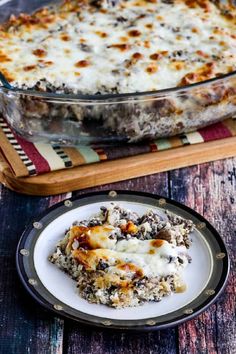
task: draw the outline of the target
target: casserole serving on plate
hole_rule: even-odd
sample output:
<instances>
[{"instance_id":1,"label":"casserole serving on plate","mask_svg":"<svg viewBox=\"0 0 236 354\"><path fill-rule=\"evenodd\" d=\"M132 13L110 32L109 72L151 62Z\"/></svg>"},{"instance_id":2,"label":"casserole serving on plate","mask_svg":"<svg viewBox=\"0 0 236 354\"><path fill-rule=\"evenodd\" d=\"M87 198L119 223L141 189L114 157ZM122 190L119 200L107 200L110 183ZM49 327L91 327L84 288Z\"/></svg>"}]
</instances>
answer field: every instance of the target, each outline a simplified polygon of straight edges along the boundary
<instances>
[{"instance_id":1,"label":"casserole serving on plate","mask_svg":"<svg viewBox=\"0 0 236 354\"><path fill-rule=\"evenodd\" d=\"M236 109L236 40L235 29L236 25L235 8L232 4L213 2L206 0L192 1L177 0L171 1L149 0L103 1L71 1L57 2L42 8L47 2L8 1L3 4L0 19L3 24L0 30L0 68L2 85L0 95L2 110L9 123L19 134L32 141L39 141L69 144L86 143L133 142L184 133L223 119L235 113Z\"/></svg>"}]
</instances>

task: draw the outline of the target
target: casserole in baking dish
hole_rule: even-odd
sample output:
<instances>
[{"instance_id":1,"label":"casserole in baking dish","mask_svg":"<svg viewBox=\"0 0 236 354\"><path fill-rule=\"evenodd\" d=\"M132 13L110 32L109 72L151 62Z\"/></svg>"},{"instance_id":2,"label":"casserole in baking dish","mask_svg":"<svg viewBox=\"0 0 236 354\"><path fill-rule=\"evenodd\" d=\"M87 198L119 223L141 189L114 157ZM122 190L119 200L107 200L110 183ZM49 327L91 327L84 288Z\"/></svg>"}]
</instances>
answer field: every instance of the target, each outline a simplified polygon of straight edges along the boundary
<instances>
[{"instance_id":1,"label":"casserole in baking dish","mask_svg":"<svg viewBox=\"0 0 236 354\"><path fill-rule=\"evenodd\" d=\"M208 0L173 0L83 1L74 1L56 2L35 12L32 11L47 2L34 2L26 6L26 1L11 1L2 6L8 10L4 12L0 34L0 70L2 74L1 103L4 115L16 131L30 140L70 144L85 143L104 143L125 141L132 142L183 133L223 119L236 112L236 26L235 7L231 4L212 2ZM3 21L13 12L20 16L11 16L7 22ZM15 10L9 5L16 2ZM32 14L19 14L22 10Z\"/></svg>"}]
</instances>

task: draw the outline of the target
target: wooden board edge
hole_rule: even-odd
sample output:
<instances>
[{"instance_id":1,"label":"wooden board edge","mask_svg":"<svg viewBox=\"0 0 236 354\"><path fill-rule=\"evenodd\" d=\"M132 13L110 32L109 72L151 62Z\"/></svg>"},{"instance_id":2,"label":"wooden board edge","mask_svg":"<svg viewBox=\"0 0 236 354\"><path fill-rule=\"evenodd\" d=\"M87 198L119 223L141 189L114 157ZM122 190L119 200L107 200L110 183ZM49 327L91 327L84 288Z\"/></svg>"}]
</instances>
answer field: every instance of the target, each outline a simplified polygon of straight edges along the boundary
<instances>
[{"instance_id":1,"label":"wooden board edge","mask_svg":"<svg viewBox=\"0 0 236 354\"><path fill-rule=\"evenodd\" d=\"M17 192L25 194L43 196L54 195L67 192L96 186L151 174L194 165L231 157L236 156L236 137L229 138L193 145L186 146L173 149L144 154L106 162L76 167L71 169L61 170L38 176L32 177L16 178L11 171L9 166L2 169L2 183L9 188Z\"/></svg>"}]
</instances>

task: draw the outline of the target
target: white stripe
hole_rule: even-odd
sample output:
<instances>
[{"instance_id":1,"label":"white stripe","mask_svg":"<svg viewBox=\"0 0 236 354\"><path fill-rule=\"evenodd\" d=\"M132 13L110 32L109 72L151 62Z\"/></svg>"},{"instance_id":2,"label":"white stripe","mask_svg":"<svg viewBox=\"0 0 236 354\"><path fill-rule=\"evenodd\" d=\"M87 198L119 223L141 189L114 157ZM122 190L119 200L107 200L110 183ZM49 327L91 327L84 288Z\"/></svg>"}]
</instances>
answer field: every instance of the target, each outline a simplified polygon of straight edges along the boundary
<instances>
[{"instance_id":1,"label":"white stripe","mask_svg":"<svg viewBox=\"0 0 236 354\"><path fill-rule=\"evenodd\" d=\"M8 133L7 136L13 140L15 140L16 142L14 135L12 133Z\"/></svg>"},{"instance_id":2,"label":"white stripe","mask_svg":"<svg viewBox=\"0 0 236 354\"><path fill-rule=\"evenodd\" d=\"M35 166L33 164L29 166L27 166L28 171L29 170L35 170Z\"/></svg>"},{"instance_id":3,"label":"white stripe","mask_svg":"<svg viewBox=\"0 0 236 354\"><path fill-rule=\"evenodd\" d=\"M39 143L35 143L34 145L39 152L47 161L49 165L51 170L56 170L65 168L65 165L63 161L57 154L55 150L48 144Z\"/></svg>"},{"instance_id":4,"label":"white stripe","mask_svg":"<svg viewBox=\"0 0 236 354\"><path fill-rule=\"evenodd\" d=\"M26 156L27 157L24 151L20 151L16 150L17 154L22 156Z\"/></svg>"},{"instance_id":5,"label":"white stripe","mask_svg":"<svg viewBox=\"0 0 236 354\"><path fill-rule=\"evenodd\" d=\"M196 132L191 132L193 133L189 133L185 134L190 144L195 144L204 142L204 140L200 133Z\"/></svg>"}]
</instances>

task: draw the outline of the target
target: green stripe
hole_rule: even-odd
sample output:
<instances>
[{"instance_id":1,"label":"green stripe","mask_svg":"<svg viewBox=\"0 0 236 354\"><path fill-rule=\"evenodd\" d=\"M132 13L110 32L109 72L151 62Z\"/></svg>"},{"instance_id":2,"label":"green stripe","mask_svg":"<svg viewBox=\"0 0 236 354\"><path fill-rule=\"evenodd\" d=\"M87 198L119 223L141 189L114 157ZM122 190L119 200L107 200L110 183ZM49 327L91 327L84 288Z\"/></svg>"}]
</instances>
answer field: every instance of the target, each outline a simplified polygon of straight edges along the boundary
<instances>
[{"instance_id":1,"label":"green stripe","mask_svg":"<svg viewBox=\"0 0 236 354\"><path fill-rule=\"evenodd\" d=\"M168 149L172 147L171 144L168 139L157 139L159 140L155 141L155 143L157 146L158 150L164 150Z\"/></svg>"},{"instance_id":2,"label":"green stripe","mask_svg":"<svg viewBox=\"0 0 236 354\"><path fill-rule=\"evenodd\" d=\"M85 162L89 164L90 163L99 162L100 160L99 156L92 148L84 146L76 146L76 148L83 157L85 160Z\"/></svg>"}]
</instances>

